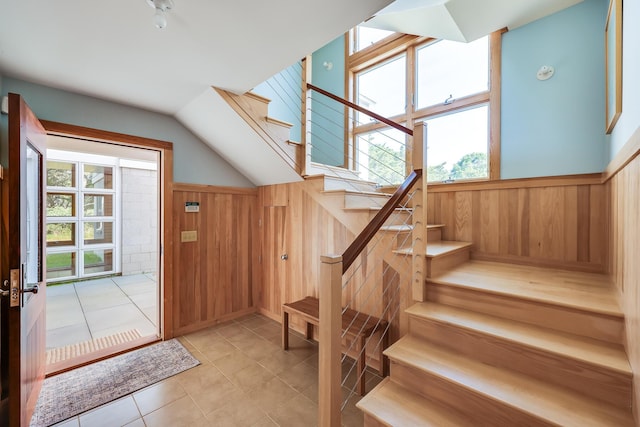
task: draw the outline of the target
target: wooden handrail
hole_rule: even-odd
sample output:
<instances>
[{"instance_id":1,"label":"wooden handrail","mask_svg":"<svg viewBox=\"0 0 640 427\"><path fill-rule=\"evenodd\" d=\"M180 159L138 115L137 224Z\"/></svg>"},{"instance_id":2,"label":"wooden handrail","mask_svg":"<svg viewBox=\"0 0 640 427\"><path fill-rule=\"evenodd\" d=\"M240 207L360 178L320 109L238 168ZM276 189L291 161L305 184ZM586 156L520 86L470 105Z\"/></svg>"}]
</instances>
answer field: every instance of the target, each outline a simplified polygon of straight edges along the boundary
<instances>
[{"instance_id":1,"label":"wooden handrail","mask_svg":"<svg viewBox=\"0 0 640 427\"><path fill-rule=\"evenodd\" d=\"M342 269L343 275L378 231L408 193L413 185L421 178L423 171L420 169L412 172L398 188L392 196L344 252L342 256L343 263Z\"/></svg>"},{"instance_id":2,"label":"wooden handrail","mask_svg":"<svg viewBox=\"0 0 640 427\"><path fill-rule=\"evenodd\" d=\"M356 110L369 116L376 120L396 129L408 135L413 136L413 131L410 129L400 124L380 115L331 93L309 83L307 83L307 88L317 92L331 99Z\"/></svg>"}]
</instances>

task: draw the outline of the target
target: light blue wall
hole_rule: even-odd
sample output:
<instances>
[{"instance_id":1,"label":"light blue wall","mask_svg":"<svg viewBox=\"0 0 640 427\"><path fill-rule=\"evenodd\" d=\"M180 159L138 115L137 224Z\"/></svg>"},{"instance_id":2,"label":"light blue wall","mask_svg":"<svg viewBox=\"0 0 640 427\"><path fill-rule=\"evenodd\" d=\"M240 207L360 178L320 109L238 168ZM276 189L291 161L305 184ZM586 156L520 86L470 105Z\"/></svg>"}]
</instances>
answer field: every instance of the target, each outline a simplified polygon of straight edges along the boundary
<instances>
[{"instance_id":1,"label":"light blue wall","mask_svg":"<svg viewBox=\"0 0 640 427\"><path fill-rule=\"evenodd\" d=\"M302 67L301 62L298 62L272 77L254 88L252 91L271 100L269 107L269 116L293 124L290 134L291 140L301 142L301 127Z\"/></svg>"},{"instance_id":2,"label":"light blue wall","mask_svg":"<svg viewBox=\"0 0 640 427\"><path fill-rule=\"evenodd\" d=\"M3 77L0 95L4 96L9 92L17 93L21 95L40 119L59 122L172 142L174 151L174 182L244 187L255 187L252 183L204 143L184 127L173 117L111 102L10 78ZM0 119L0 153L3 164L7 162L7 116L3 115Z\"/></svg>"},{"instance_id":3,"label":"light blue wall","mask_svg":"<svg viewBox=\"0 0 640 427\"><path fill-rule=\"evenodd\" d=\"M340 166L344 164L344 111L343 106L317 93L312 93L312 123L311 127L312 139L312 161L335 166ZM312 84L341 97L345 99L345 42L344 35L337 38L322 48L312 54ZM325 61L333 64L332 70L327 70L324 65Z\"/></svg>"},{"instance_id":4,"label":"light blue wall","mask_svg":"<svg viewBox=\"0 0 640 427\"><path fill-rule=\"evenodd\" d=\"M622 53L622 113L612 132L610 142L610 159L612 159L629 140L634 133L640 128L640 25L636 25L640 20L640 1L624 1L623 6L623 25L622 30L623 34Z\"/></svg>"},{"instance_id":5,"label":"light blue wall","mask_svg":"<svg viewBox=\"0 0 640 427\"><path fill-rule=\"evenodd\" d=\"M501 178L512 178L561 175L598 172L603 170L608 160L608 150L604 130L604 28L608 2L604 0L587 0L560 12L504 34L502 46ZM536 80L536 72L543 65L555 66L555 74L549 81Z\"/></svg>"}]
</instances>

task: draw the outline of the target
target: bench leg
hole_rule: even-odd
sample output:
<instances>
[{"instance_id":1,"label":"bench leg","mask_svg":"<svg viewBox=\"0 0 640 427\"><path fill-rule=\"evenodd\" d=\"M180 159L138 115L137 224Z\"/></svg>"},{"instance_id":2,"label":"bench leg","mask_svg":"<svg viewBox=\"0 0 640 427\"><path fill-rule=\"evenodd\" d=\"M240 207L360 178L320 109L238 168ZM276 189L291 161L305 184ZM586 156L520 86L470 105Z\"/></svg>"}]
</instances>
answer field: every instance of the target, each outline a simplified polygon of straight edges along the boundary
<instances>
[{"instance_id":1,"label":"bench leg","mask_svg":"<svg viewBox=\"0 0 640 427\"><path fill-rule=\"evenodd\" d=\"M380 368L379 373L383 378L389 375L389 361L388 357L383 354L384 350L388 347L389 343L389 339L388 330L384 330L381 332L382 336L382 345L379 352L380 362Z\"/></svg>"},{"instance_id":2,"label":"bench leg","mask_svg":"<svg viewBox=\"0 0 640 427\"><path fill-rule=\"evenodd\" d=\"M365 393L366 377L365 373L366 367L366 339L362 334L359 338L359 356L357 360L358 390L358 394L363 397Z\"/></svg>"},{"instance_id":3,"label":"bench leg","mask_svg":"<svg viewBox=\"0 0 640 427\"><path fill-rule=\"evenodd\" d=\"M312 340L313 338L313 324L308 322L306 324L306 339L308 340Z\"/></svg>"},{"instance_id":4,"label":"bench leg","mask_svg":"<svg viewBox=\"0 0 640 427\"><path fill-rule=\"evenodd\" d=\"M282 315L282 344L283 350L288 350L289 346L289 313L283 310Z\"/></svg>"}]
</instances>

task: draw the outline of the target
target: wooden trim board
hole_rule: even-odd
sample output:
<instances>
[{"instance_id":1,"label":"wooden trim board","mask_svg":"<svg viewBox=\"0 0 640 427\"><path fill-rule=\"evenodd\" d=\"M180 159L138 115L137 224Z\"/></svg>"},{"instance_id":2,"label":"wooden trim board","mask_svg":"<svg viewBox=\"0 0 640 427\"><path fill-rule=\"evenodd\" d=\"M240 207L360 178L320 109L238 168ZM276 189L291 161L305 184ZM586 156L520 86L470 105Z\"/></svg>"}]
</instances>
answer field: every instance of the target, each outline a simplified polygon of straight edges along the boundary
<instances>
[{"instance_id":1,"label":"wooden trim board","mask_svg":"<svg viewBox=\"0 0 640 427\"><path fill-rule=\"evenodd\" d=\"M603 173L602 181L606 182L614 176L636 157L640 154L640 127L638 127L625 144L611 161Z\"/></svg>"}]
</instances>

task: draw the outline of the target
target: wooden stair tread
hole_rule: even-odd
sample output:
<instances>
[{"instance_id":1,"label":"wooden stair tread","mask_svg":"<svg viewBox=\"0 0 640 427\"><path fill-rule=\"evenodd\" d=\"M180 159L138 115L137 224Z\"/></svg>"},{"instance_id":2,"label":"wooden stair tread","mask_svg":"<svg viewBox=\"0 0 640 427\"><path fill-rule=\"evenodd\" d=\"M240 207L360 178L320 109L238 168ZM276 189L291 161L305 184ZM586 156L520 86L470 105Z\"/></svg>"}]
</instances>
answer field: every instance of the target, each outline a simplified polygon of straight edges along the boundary
<instances>
[{"instance_id":1,"label":"wooden stair tread","mask_svg":"<svg viewBox=\"0 0 640 427\"><path fill-rule=\"evenodd\" d=\"M634 421L630 410L623 410L542 382L523 375L490 366L459 355L453 352L438 348L412 336L405 336L383 353L394 361L434 375L458 386L545 420L560 425L601 426L634 426Z\"/></svg>"},{"instance_id":2,"label":"wooden stair tread","mask_svg":"<svg viewBox=\"0 0 640 427\"><path fill-rule=\"evenodd\" d=\"M428 302L415 304L406 310L409 315L437 321L443 323L497 337L546 352L581 361L620 373L631 378L633 374L625 352L622 346L549 329L444 305Z\"/></svg>"},{"instance_id":3,"label":"wooden stair tread","mask_svg":"<svg viewBox=\"0 0 640 427\"><path fill-rule=\"evenodd\" d=\"M373 196L378 197L391 198L392 195L384 193L379 192L365 191L346 189L333 189L329 190L323 190L322 192L326 194L347 194L352 195Z\"/></svg>"},{"instance_id":4,"label":"wooden stair tread","mask_svg":"<svg viewBox=\"0 0 640 427\"><path fill-rule=\"evenodd\" d=\"M410 391L386 377L382 382L360 400L356 405L360 409L384 424L392 426L415 427L465 426L472 425L471 420L455 414L447 408L442 407L419 395Z\"/></svg>"},{"instance_id":5,"label":"wooden stair tread","mask_svg":"<svg viewBox=\"0 0 640 427\"><path fill-rule=\"evenodd\" d=\"M371 206L367 207L359 207L345 208L345 210L350 211L380 211L382 207L380 206ZM411 208L398 207L394 209L394 212L405 212L410 213L414 210Z\"/></svg>"},{"instance_id":6,"label":"wooden stair tread","mask_svg":"<svg viewBox=\"0 0 640 427\"><path fill-rule=\"evenodd\" d=\"M383 225L380 229L381 231L398 232L409 232L413 230L413 226L408 224L399 224L397 225Z\"/></svg>"},{"instance_id":7,"label":"wooden stair tread","mask_svg":"<svg viewBox=\"0 0 640 427\"><path fill-rule=\"evenodd\" d=\"M293 124L289 122L284 121L270 116L266 116L265 119L267 122L275 125L284 127L288 128L292 128Z\"/></svg>"},{"instance_id":8,"label":"wooden stair tread","mask_svg":"<svg viewBox=\"0 0 640 427\"><path fill-rule=\"evenodd\" d=\"M372 181L363 180L358 177L340 177L331 175L323 174L314 174L310 175L306 175L304 178L305 180L322 179L326 179L324 178L331 179L341 181L358 183L361 184L365 184L376 185L376 183ZM295 143L302 144L297 142Z\"/></svg>"},{"instance_id":9,"label":"wooden stair tread","mask_svg":"<svg viewBox=\"0 0 640 427\"><path fill-rule=\"evenodd\" d=\"M529 300L563 306L618 317L624 317L608 277L602 274L579 272L512 264L471 260L429 280L429 282L460 287L516 297Z\"/></svg>"},{"instance_id":10,"label":"wooden stair tread","mask_svg":"<svg viewBox=\"0 0 640 427\"><path fill-rule=\"evenodd\" d=\"M472 247L472 242L447 241L441 240L440 241L430 242L427 243L426 256L429 258L436 258L460 251ZM411 247L394 250L394 253L406 255L409 255L413 253L413 249Z\"/></svg>"}]
</instances>

